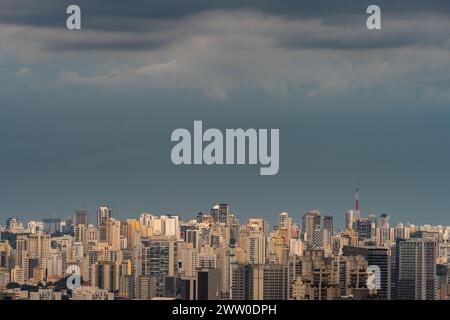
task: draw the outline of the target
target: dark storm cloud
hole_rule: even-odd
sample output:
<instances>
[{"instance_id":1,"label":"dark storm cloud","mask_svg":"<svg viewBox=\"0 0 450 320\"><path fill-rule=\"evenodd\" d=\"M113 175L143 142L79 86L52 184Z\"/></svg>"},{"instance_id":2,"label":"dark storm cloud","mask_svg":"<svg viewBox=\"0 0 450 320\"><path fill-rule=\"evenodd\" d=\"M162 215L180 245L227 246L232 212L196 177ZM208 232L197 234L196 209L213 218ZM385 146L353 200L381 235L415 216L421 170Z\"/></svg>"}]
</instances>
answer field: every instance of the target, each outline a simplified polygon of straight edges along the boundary
<instances>
[{"instance_id":1,"label":"dark storm cloud","mask_svg":"<svg viewBox=\"0 0 450 320\"><path fill-rule=\"evenodd\" d=\"M355 49L359 50L370 49L377 49L396 48L405 46L415 44L417 39L413 38L393 37L386 39L382 37L378 37L375 39L363 38L355 39L329 38L323 38L319 37L305 40L297 37L293 37L279 40L279 45L292 49L327 49L342 50Z\"/></svg>"},{"instance_id":2,"label":"dark storm cloud","mask_svg":"<svg viewBox=\"0 0 450 320\"><path fill-rule=\"evenodd\" d=\"M415 30L413 25L410 25L408 21L404 21L403 27L393 26L388 31L372 33L365 32L364 26L351 30L340 29L339 32L330 33L325 31L307 34L298 33L296 34L279 34L277 37L277 45L291 49L319 49L342 50L360 50L383 49L392 49L410 46L424 46L428 47L439 46L444 46L448 43L449 37L447 33L448 27L440 29L433 25L434 28Z\"/></svg>"},{"instance_id":3,"label":"dark storm cloud","mask_svg":"<svg viewBox=\"0 0 450 320\"><path fill-rule=\"evenodd\" d=\"M93 0L65 1L43 0L39 1L29 0L2 0L0 4L0 23L12 25L50 27L62 31L65 26L65 10L68 5L76 3L82 7L83 30L108 34L112 36L80 37L74 40L72 36L65 39L61 37L44 41L44 47L51 51L84 50L118 50L125 51L154 50L181 40L192 34L200 34L210 32L184 24L186 20L194 15L213 10L234 10L261 13L267 15L280 17L287 22L298 19L319 19L321 27L332 26L338 27L355 26L355 33L327 32L307 33L303 30L275 30L272 35L276 44L289 49L317 48L330 49L354 49L393 48L417 44L424 45L441 45L448 39L440 34L430 36L426 33L415 33L414 26L412 31L393 30L389 33L366 34L361 19L365 18L365 10L373 1L350 0L332 1L319 0L311 1L287 0L177 0L155 1L138 0L132 1L107 1ZM446 15L450 13L450 2L436 0L424 1L414 0L412 1L377 1L383 10L383 17L394 21L396 17L410 17L419 13L423 16L427 13Z\"/></svg>"},{"instance_id":4,"label":"dark storm cloud","mask_svg":"<svg viewBox=\"0 0 450 320\"><path fill-rule=\"evenodd\" d=\"M104 41L100 40L89 40L57 42L50 42L46 44L46 49L53 51L69 51L76 50L87 51L92 50L125 51L148 50L158 49L170 44L172 39L164 39L160 38L148 39L143 40L139 38L134 38L123 36L125 37L119 37L113 40L108 40Z\"/></svg>"},{"instance_id":5,"label":"dark storm cloud","mask_svg":"<svg viewBox=\"0 0 450 320\"><path fill-rule=\"evenodd\" d=\"M321 0L210 0L172 0L156 1L138 0L130 1L72 0L57 1L51 0L3 0L0 4L0 22L14 24L48 26L59 26L64 25L64 16L65 8L71 4L77 4L82 7L86 23L86 27L103 30L109 30L119 28L141 30L142 24L134 22L126 21L122 18L143 19L177 19L210 10L250 9L274 15L307 17L314 18L327 18L342 15L361 14L374 1L358 0L341 0L337 1ZM408 15L418 12L422 13L429 12L444 14L450 13L450 2L439 0L400 0L396 1L382 0L376 2L385 10L394 14Z\"/></svg>"}]
</instances>

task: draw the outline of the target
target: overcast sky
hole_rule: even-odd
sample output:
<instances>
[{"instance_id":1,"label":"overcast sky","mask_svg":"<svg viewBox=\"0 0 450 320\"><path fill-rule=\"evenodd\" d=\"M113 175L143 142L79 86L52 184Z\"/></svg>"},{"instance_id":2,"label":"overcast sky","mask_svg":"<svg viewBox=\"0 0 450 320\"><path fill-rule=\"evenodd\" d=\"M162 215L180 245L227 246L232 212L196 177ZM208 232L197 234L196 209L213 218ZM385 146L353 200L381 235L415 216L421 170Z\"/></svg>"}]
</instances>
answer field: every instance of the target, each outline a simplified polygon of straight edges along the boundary
<instances>
[{"instance_id":1,"label":"overcast sky","mask_svg":"<svg viewBox=\"0 0 450 320\"><path fill-rule=\"evenodd\" d=\"M450 107L450 1L377 1L382 10L382 31L371 31L366 28L366 8L373 2L360 0L328 1L245 0L77 1L82 11L82 30L69 32L65 29L66 7L74 1L1 0L0 5L0 208L1 224L9 216L38 220L51 214L65 218L85 204L93 212L99 204L110 204L118 218L137 217L142 210L177 214L186 219L208 209L215 202L228 202L240 217L262 216L274 222L279 211L286 210L299 222L304 210L316 208L335 216L338 226L342 226L346 210L353 207L353 193L358 176L363 214L388 212L394 221L450 225ZM204 128L280 128L280 170L277 176L260 176L258 166L174 166L170 160L170 133L177 128L192 128L193 120L203 120Z\"/></svg>"}]
</instances>

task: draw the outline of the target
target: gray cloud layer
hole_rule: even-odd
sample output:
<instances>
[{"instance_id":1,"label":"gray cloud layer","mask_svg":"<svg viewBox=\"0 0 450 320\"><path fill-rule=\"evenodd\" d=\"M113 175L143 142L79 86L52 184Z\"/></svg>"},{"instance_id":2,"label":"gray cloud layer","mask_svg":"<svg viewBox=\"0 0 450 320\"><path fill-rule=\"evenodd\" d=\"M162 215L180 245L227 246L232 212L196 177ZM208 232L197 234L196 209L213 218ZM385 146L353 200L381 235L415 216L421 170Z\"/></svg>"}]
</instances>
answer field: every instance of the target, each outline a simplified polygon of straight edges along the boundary
<instances>
[{"instance_id":1,"label":"gray cloud layer","mask_svg":"<svg viewBox=\"0 0 450 320\"><path fill-rule=\"evenodd\" d=\"M102 18L118 19L124 28L140 29L139 24L135 21L125 21L126 18L139 19L177 19L211 10L249 9L266 13L290 17L312 17L319 18L324 17L338 19L344 15L359 14L374 2L365 0L340 0L336 1L320 0L215 0L210 1L194 0L176 0L156 1L136 0L127 2L123 1L81 0L75 2L86 11L86 17L94 28L110 29L118 26ZM3 0L0 4L0 21L15 24L50 26L64 25L61 19L61 14L67 6L74 3L68 0L61 1L45 0L38 1L28 0ZM380 0L375 3L388 10L391 14L402 15L421 14L430 12L435 13L448 14L450 10L450 5L449 1L435 0L422 1L418 0Z\"/></svg>"},{"instance_id":2,"label":"gray cloud layer","mask_svg":"<svg viewBox=\"0 0 450 320\"><path fill-rule=\"evenodd\" d=\"M360 89L407 90L441 98L449 94L446 84L449 79L450 58L448 53L450 20L443 11L436 13L422 13L420 21L415 11L398 13L383 10L383 31L369 31L365 26L366 13L335 15L329 21L317 14L307 17L288 17L259 10L206 10L199 8L196 13L163 16L155 20L151 13L146 19L145 6L139 10L126 10L115 19L100 18L97 23L113 26L109 31L106 27L92 28L86 27L80 32L69 32L62 27L3 24L0 30L0 59L14 60L17 65L15 73L21 68L32 69L37 63L53 65L46 72L48 81L39 81L39 87L96 85L116 89L136 88L177 89L196 90L215 100L225 100L231 91L240 88L261 88L270 94L284 95L293 90L304 90L311 96L319 94L340 94ZM90 11L88 6L83 9L83 17L94 18L99 11ZM117 7L105 8L110 15L118 11ZM164 10L158 7L154 11Z\"/></svg>"}]
</instances>

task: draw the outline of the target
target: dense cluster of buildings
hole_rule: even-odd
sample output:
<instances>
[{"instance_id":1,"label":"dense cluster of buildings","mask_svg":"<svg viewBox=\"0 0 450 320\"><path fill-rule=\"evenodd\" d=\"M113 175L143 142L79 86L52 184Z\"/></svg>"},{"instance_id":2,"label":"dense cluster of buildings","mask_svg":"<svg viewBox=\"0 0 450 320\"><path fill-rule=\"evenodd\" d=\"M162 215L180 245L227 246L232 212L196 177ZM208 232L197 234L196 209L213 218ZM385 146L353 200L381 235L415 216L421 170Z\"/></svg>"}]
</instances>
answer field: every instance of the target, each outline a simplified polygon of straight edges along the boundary
<instances>
[{"instance_id":1,"label":"dense cluster of buildings","mask_svg":"<svg viewBox=\"0 0 450 320\"><path fill-rule=\"evenodd\" d=\"M30 299L47 300L70 299L180 299L193 300L214 299L253 300L280 299L303 300L360 299L401 299L424 300L448 299L450 274L448 270L450 247L449 239L450 227L439 226L391 225L388 214L361 216L357 198L355 209L347 211L345 229L335 230L333 216L322 216L319 210L305 211L298 223L286 212L280 212L278 224L271 229L263 218L251 218L241 223L231 211L228 204L216 204L207 213L199 213L195 219L183 221L176 215L157 215L145 212L137 219L121 220L114 218L112 209L107 206L98 206L95 224L90 224L90 214L86 211L76 211L71 219L64 221L55 218L29 222L25 225L15 218L9 218L6 225L0 228L0 299ZM375 288L368 286L369 266L375 266L379 271L377 275L378 284ZM80 285L70 289L66 284L68 276L73 276L73 270L79 270Z\"/></svg>"}]
</instances>

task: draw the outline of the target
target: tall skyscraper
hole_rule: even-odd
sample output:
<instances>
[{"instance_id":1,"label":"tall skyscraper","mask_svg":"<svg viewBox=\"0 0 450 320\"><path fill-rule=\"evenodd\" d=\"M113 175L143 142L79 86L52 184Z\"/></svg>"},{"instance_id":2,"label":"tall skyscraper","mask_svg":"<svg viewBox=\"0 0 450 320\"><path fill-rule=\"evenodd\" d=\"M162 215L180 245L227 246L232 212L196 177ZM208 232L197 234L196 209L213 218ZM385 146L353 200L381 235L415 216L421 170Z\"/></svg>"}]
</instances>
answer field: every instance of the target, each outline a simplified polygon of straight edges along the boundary
<instances>
[{"instance_id":1,"label":"tall skyscraper","mask_svg":"<svg viewBox=\"0 0 450 320\"><path fill-rule=\"evenodd\" d=\"M265 245L266 240L262 232L251 232L247 237L247 244L246 249L247 259L248 263L253 264L263 264L265 261L266 246Z\"/></svg>"},{"instance_id":2,"label":"tall skyscraper","mask_svg":"<svg viewBox=\"0 0 450 320\"><path fill-rule=\"evenodd\" d=\"M326 230L332 235L334 231L333 218L333 216L324 216L323 221L323 229Z\"/></svg>"},{"instance_id":3,"label":"tall skyscraper","mask_svg":"<svg viewBox=\"0 0 450 320\"><path fill-rule=\"evenodd\" d=\"M120 250L121 246L120 247L120 242L121 236L120 238L121 225L120 221L118 221L114 219L108 219L105 221L106 227L106 232L107 240L106 242L116 250Z\"/></svg>"},{"instance_id":4,"label":"tall skyscraper","mask_svg":"<svg viewBox=\"0 0 450 320\"><path fill-rule=\"evenodd\" d=\"M359 211L353 210L348 210L346 214L346 229L354 229L354 224L360 217Z\"/></svg>"},{"instance_id":5,"label":"tall skyscraper","mask_svg":"<svg viewBox=\"0 0 450 320\"><path fill-rule=\"evenodd\" d=\"M369 214L368 218L370 225L370 226L371 232L370 230L371 236L376 238L377 222L376 214L372 213L370 214Z\"/></svg>"},{"instance_id":6,"label":"tall skyscraper","mask_svg":"<svg viewBox=\"0 0 450 320\"><path fill-rule=\"evenodd\" d=\"M93 266L93 285L101 289L105 289L109 291L114 291L119 290L119 264L113 261L97 261Z\"/></svg>"},{"instance_id":7,"label":"tall skyscraper","mask_svg":"<svg viewBox=\"0 0 450 320\"><path fill-rule=\"evenodd\" d=\"M194 244L193 245L193 248L198 248L199 246L199 234L198 230L192 229L187 229L185 233L185 242Z\"/></svg>"},{"instance_id":8,"label":"tall skyscraper","mask_svg":"<svg viewBox=\"0 0 450 320\"><path fill-rule=\"evenodd\" d=\"M287 298L288 294L288 268L282 265L278 264L248 265L250 264L232 264L232 287L231 298L234 300L282 300Z\"/></svg>"},{"instance_id":9,"label":"tall skyscraper","mask_svg":"<svg viewBox=\"0 0 450 320\"><path fill-rule=\"evenodd\" d=\"M136 286L136 295L137 299L142 300L149 300L153 298L154 297L158 296L157 279L156 277L144 276L139 276L137 277Z\"/></svg>"},{"instance_id":10,"label":"tall skyscraper","mask_svg":"<svg viewBox=\"0 0 450 320\"><path fill-rule=\"evenodd\" d=\"M320 229L321 225L321 221L320 212L319 210L312 210L310 211L305 211L305 212L302 218L302 226L304 234L304 240L307 242L312 242L313 240L314 232L316 229Z\"/></svg>"},{"instance_id":11,"label":"tall skyscraper","mask_svg":"<svg viewBox=\"0 0 450 320\"><path fill-rule=\"evenodd\" d=\"M283 212L279 213L279 225L278 223L279 232L282 232L288 242L289 242L292 237L293 218L289 217L289 216L287 212Z\"/></svg>"},{"instance_id":12,"label":"tall skyscraper","mask_svg":"<svg viewBox=\"0 0 450 320\"><path fill-rule=\"evenodd\" d=\"M219 223L223 223L228 224L229 217L230 213L230 209L228 204L215 204L211 209L211 215L213 219L214 222Z\"/></svg>"},{"instance_id":13,"label":"tall skyscraper","mask_svg":"<svg viewBox=\"0 0 450 320\"><path fill-rule=\"evenodd\" d=\"M280 212L279 215L279 227L285 227L286 225L287 220L289 217L287 212Z\"/></svg>"},{"instance_id":14,"label":"tall skyscraper","mask_svg":"<svg viewBox=\"0 0 450 320\"><path fill-rule=\"evenodd\" d=\"M382 247L368 246L345 246L343 249L343 256L360 256L364 257L368 264L368 266L378 266L380 269L380 288L377 292L378 296L382 299L391 299L391 294L390 290L391 286L391 276L390 257L387 248Z\"/></svg>"},{"instance_id":15,"label":"tall skyscraper","mask_svg":"<svg viewBox=\"0 0 450 320\"><path fill-rule=\"evenodd\" d=\"M41 232L37 232L37 233L29 235L29 239L28 243L29 247L29 253L34 257L45 259L47 259L49 255L50 249L50 235Z\"/></svg>"},{"instance_id":16,"label":"tall skyscraper","mask_svg":"<svg viewBox=\"0 0 450 320\"><path fill-rule=\"evenodd\" d=\"M356 220L355 224L356 228L355 228L358 234L358 238L360 241L367 240L372 238L372 231L371 224L368 218L361 218L360 216L360 218Z\"/></svg>"},{"instance_id":17,"label":"tall skyscraper","mask_svg":"<svg viewBox=\"0 0 450 320\"><path fill-rule=\"evenodd\" d=\"M174 276L177 269L177 257L176 238L174 237L160 236L155 236L149 239L141 239L141 275L143 276L156 278L156 292L159 296L163 294L164 288L164 278L167 276Z\"/></svg>"},{"instance_id":18,"label":"tall skyscraper","mask_svg":"<svg viewBox=\"0 0 450 320\"><path fill-rule=\"evenodd\" d=\"M112 209L108 206L99 206L97 210L97 226L99 230L100 234L100 242L107 242L107 230L106 221L111 218L112 218Z\"/></svg>"},{"instance_id":19,"label":"tall skyscraper","mask_svg":"<svg viewBox=\"0 0 450 320\"><path fill-rule=\"evenodd\" d=\"M436 263L436 241L425 239L408 239L399 241L398 264L398 273L397 296L398 300L437 300L437 286Z\"/></svg>"}]
</instances>

